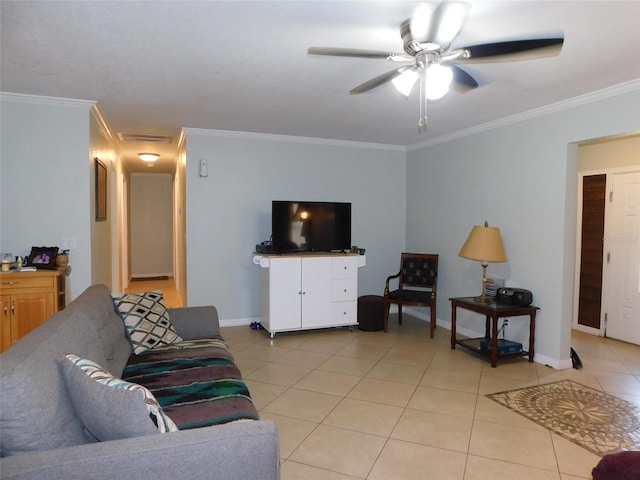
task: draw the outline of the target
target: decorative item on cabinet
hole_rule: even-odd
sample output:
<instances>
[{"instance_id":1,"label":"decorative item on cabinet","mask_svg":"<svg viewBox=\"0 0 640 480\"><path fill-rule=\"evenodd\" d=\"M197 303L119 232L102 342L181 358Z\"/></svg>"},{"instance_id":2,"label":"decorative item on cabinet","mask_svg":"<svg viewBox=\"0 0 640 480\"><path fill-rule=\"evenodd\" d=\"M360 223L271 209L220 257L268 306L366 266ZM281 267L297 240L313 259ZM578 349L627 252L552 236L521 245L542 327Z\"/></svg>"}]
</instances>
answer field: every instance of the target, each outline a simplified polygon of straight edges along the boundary
<instances>
[{"instance_id":1,"label":"decorative item on cabinet","mask_svg":"<svg viewBox=\"0 0 640 480\"><path fill-rule=\"evenodd\" d=\"M63 250L56 258L56 266L59 267L65 267L68 265L69 261L69 251L67 250Z\"/></svg>"},{"instance_id":2,"label":"decorative item on cabinet","mask_svg":"<svg viewBox=\"0 0 640 480\"><path fill-rule=\"evenodd\" d=\"M27 260L27 266L32 266L38 269L49 269L53 270L57 269L56 262L59 250L59 247L37 247L33 246L31 250L30 254Z\"/></svg>"}]
</instances>

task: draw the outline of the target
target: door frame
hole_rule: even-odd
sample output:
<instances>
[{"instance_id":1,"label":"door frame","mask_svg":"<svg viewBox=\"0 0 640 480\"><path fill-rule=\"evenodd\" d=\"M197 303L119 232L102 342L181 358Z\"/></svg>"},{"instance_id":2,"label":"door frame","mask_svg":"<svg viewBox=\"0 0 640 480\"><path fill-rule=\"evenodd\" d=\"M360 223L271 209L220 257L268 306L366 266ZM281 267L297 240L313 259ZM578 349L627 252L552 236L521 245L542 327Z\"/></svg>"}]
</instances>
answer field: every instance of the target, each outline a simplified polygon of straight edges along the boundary
<instances>
[{"instance_id":1,"label":"door frame","mask_svg":"<svg viewBox=\"0 0 640 480\"><path fill-rule=\"evenodd\" d=\"M576 330L603 337L606 335L606 326L605 319L607 300L607 292L605 287L610 273L606 263L607 249L603 247L602 299L601 303L600 328L598 329L578 324L578 315L580 280L580 266L582 239L583 190L583 177L594 175L606 175L606 193L604 237L603 243L609 234L611 227L610 223L612 205L609 196L612 190L613 178L613 174L619 174L639 172L640 170L637 166L628 166L605 169L601 169L578 172L577 204L576 237L576 254L574 280L574 294L572 328Z\"/></svg>"}]
</instances>

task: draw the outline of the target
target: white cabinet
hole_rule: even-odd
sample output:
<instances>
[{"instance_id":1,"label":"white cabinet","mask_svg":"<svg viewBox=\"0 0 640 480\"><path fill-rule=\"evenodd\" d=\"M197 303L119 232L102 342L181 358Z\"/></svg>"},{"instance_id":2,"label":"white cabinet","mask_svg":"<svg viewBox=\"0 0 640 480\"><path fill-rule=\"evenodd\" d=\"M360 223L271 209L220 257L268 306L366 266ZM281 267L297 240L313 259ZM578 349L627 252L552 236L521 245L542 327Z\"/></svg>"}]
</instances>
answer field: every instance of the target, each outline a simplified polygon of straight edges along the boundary
<instances>
[{"instance_id":1,"label":"white cabinet","mask_svg":"<svg viewBox=\"0 0 640 480\"><path fill-rule=\"evenodd\" d=\"M278 332L344 326L352 326L357 324L357 269L365 265L365 256L346 254L327 255L278 255L254 256L254 262L261 267L262 283L262 301L261 324L273 337Z\"/></svg>"}]
</instances>

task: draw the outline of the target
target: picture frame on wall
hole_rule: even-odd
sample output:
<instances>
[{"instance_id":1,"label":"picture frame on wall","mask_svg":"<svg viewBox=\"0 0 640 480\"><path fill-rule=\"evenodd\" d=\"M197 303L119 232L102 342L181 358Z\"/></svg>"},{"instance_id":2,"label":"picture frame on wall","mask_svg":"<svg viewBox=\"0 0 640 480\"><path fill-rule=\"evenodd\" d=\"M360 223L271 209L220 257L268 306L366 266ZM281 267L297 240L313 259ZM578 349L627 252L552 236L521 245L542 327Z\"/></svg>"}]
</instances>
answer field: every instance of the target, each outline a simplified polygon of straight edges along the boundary
<instances>
[{"instance_id":1,"label":"picture frame on wall","mask_svg":"<svg viewBox=\"0 0 640 480\"><path fill-rule=\"evenodd\" d=\"M96 201L95 210L95 221L105 221L107 218L107 165L97 157L94 158L95 166L95 197Z\"/></svg>"}]
</instances>

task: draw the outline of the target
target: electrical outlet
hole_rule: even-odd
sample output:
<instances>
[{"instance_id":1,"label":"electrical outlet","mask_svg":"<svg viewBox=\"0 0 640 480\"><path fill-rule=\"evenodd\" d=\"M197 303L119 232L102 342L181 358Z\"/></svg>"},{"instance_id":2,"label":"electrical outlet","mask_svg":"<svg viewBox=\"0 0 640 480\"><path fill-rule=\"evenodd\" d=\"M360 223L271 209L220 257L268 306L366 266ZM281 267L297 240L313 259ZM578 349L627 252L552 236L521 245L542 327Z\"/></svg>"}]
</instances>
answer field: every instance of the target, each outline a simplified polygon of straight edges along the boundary
<instances>
[{"instance_id":1,"label":"electrical outlet","mask_svg":"<svg viewBox=\"0 0 640 480\"><path fill-rule=\"evenodd\" d=\"M77 242L75 238L63 238L61 241L61 247L59 247L63 250L69 250L76 249L77 247Z\"/></svg>"},{"instance_id":2,"label":"electrical outlet","mask_svg":"<svg viewBox=\"0 0 640 480\"><path fill-rule=\"evenodd\" d=\"M503 326L506 330L510 329L509 319L508 318L504 318L503 321Z\"/></svg>"}]
</instances>

